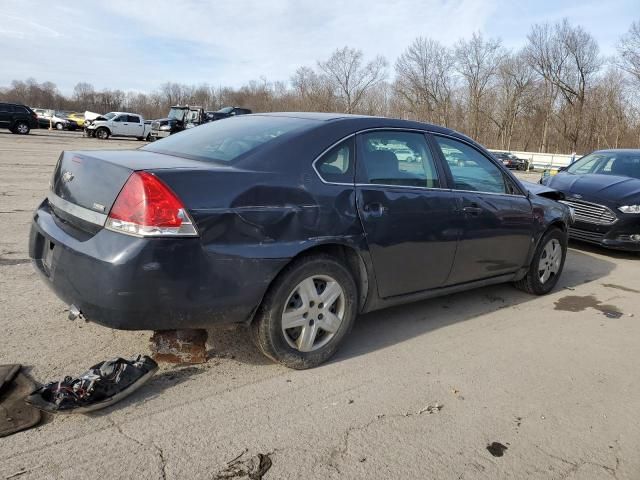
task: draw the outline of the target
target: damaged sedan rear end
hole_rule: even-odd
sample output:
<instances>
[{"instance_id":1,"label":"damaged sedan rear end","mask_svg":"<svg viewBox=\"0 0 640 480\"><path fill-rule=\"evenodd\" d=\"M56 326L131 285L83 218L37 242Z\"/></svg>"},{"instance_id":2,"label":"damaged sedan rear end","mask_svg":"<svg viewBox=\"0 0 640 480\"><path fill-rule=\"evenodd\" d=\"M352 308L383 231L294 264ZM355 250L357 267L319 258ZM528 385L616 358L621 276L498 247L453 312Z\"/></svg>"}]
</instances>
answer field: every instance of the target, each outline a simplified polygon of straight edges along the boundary
<instances>
[{"instance_id":1,"label":"damaged sedan rear end","mask_svg":"<svg viewBox=\"0 0 640 480\"><path fill-rule=\"evenodd\" d=\"M554 288L564 264L571 215L568 206L530 191L481 146L452 130L421 123L375 117L301 113L246 115L189 129L134 151L65 152L58 161L48 195L34 214L30 238L30 256L43 279L73 312L99 324L118 329L161 330L206 328L217 322L247 322L258 347L269 357L295 369L316 366L332 356L360 313L491 284L510 282L529 293L546 294Z\"/></svg>"}]
</instances>

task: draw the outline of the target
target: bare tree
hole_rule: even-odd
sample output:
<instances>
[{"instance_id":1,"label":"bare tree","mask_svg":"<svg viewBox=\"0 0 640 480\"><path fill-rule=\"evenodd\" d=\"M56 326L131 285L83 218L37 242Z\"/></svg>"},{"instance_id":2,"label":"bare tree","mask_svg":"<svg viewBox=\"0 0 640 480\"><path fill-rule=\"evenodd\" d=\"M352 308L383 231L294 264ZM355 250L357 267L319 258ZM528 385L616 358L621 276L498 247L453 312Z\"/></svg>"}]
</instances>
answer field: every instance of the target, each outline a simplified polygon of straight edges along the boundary
<instances>
[{"instance_id":1,"label":"bare tree","mask_svg":"<svg viewBox=\"0 0 640 480\"><path fill-rule=\"evenodd\" d=\"M398 93L406 102L409 108L418 118L447 126L450 122L449 116L450 112L453 80L452 75L454 60L450 50L435 40L419 37L412 43L398 59L395 66L396 74L396 89Z\"/></svg>"},{"instance_id":2,"label":"bare tree","mask_svg":"<svg viewBox=\"0 0 640 480\"><path fill-rule=\"evenodd\" d=\"M619 61L619 66L632 75L636 82L640 83L640 21L633 22L629 30L620 40L618 45Z\"/></svg>"},{"instance_id":3,"label":"bare tree","mask_svg":"<svg viewBox=\"0 0 640 480\"><path fill-rule=\"evenodd\" d=\"M482 111L482 103L498 70L502 58L504 54L499 39L486 39L479 33L474 33L470 40L460 40L457 44L455 50L456 66L465 83L471 116L470 135L476 139L480 134L480 119Z\"/></svg>"},{"instance_id":4,"label":"bare tree","mask_svg":"<svg viewBox=\"0 0 640 480\"><path fill-rule=\"evenodd\" d=\"M532 67L548 82L557 88L564 101L564 105L560 106L560 121L563 135L570 140L572 150L576 150L581 131L587 88L602 64L597 43L594 38L580 27L573 27L565 19L552 27L547 24L533 26L532 30L528 37L528 44L526 48L526 54Z\"/></svg>"},{"instance_id":5,"label":"bare tree","mask_svg":"<svg viewBox=\"0 0 640 480\"><path fill-rule=\"evenodd\" d=\"M336 97L342 100L344 110L348 113L353 113L358 107L366 93L385 79L387 62L383 57L378 56L368 63L363 64L363 55L362 51L346 47L336 50L326 61L318 62L318 66L324 74L326 80L335 93Z\"/></svg>"},{"instance_id":6,"label":"bare tree","mask_svg":"<svg viewBox=\"0 0 640 480\"><path fill-rule=\"evenodd\" d=\"M516 121L529 102L534 83L534 73L522 53L514 55L510 54L505 56L499 66L497 74L495 98L496 98L495 107L496 116L492 118L498 129L497 135L501 148L510 150L514 132Z\"/></svg>"}]
</instances>

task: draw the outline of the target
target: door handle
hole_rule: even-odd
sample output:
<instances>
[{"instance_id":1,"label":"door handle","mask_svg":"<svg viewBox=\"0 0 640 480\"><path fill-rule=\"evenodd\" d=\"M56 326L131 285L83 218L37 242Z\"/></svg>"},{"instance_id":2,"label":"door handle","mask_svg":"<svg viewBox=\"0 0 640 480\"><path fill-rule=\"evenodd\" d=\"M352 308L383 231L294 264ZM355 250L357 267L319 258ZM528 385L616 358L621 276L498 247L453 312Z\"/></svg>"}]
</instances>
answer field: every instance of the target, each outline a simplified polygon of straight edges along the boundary
<instances>
[{"instance_id":1,"label":"door handle","mask_svg":"<svg viewBox=\"0 0 640 480\"><path fill-rule=\"evenodd\" d=\"M362 210L368 215L374 217L380 217L389 209L378 202L373 203L365 204Z\"/></svg>"},{"instance_id":2,"label":"door handle","mask_svg":"<svg viewBox=\"0 0 640 480\"><path fill-rule=\"evenodd\" d=\"M467 206L462 209L464 213L476 216L482 213L483 209L479 207L475 206Z\"/></svg>"}]
</instances>

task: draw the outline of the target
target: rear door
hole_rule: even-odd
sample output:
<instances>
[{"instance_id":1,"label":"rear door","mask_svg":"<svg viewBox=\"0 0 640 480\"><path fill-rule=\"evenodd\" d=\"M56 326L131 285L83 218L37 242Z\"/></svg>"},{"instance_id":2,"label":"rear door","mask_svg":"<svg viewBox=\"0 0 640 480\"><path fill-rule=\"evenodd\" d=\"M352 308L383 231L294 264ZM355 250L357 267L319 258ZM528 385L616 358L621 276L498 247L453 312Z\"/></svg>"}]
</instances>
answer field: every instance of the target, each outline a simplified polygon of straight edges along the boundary
<instances>
[{"instance_id":1,"label":"rear door","mask_svg":"<svg viewBox=\"0 0 640 480\"><path fill-rule=\"evenodd\" d=\"M365 231L374 266L379 295L384 298L438 287L444 285L449 275L455 255L461 217L456 204L456 194L446 189L442 167L435 160L424 133L413 131L391 130L375 130L357 135L357 161L358 167L356 189L357 208Z\"/></svg>"},{"instance_id":2,"label":"rear door","mask_svg":"<svg viewBox=\"0 0 640 480\"><path fill-rule=\"evenodd\" d=\"M0 103L0 128L8 128L10 125L11 118L13 111L13 105L4 104Z\"/></svg>"},{"instance_id":3,"label":"rear door","mask_svg":"<svg viewBox=\"0 0 640 480\"><path fill-rule=\"evenodd\" d=\"M129 123L128 127L129 135L139 137L143 136L144 130L144 125L140 116L134 115L128 115L128 123Z\"/></svg>"},{"instance_id":4,"label":"rear door","mask_svg":"<svg viewBox=\"0 0 640 480\"><path fill-rule=\"evenodd\" d=\"M470 144L454 138L434 134L433 136L443 158L449 180L453 189L459 197L464 223L453 268L446 284L454 284L486 278L514 272L524 265L530 248L533 231L533 215L531 203L516 184L510 179L494 161Z\"/></svg>"}]
</instances>

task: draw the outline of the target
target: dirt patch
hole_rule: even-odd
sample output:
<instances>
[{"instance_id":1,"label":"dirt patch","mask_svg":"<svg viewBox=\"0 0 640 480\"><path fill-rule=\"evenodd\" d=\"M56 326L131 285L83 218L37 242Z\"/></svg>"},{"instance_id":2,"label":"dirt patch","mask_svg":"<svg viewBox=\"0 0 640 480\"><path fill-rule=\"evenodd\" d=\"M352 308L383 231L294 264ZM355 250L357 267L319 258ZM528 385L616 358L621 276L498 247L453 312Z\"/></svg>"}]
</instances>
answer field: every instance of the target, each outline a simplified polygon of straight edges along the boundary
<instances>
[{"instance_id":1,"label":"dirt patch","mask_svg":"<svg viewBox=\"0 0 640 480\"><path fill-rule=\"evenodd\" d=\"M580 312L585 310L588 308L592 308L602 313L610 318L620 318L623 314L615 305L604 304L592 295L587 296L565 296L556 301L554 309L559 310L573 312Z\"/></svg>"}]
</instances>

